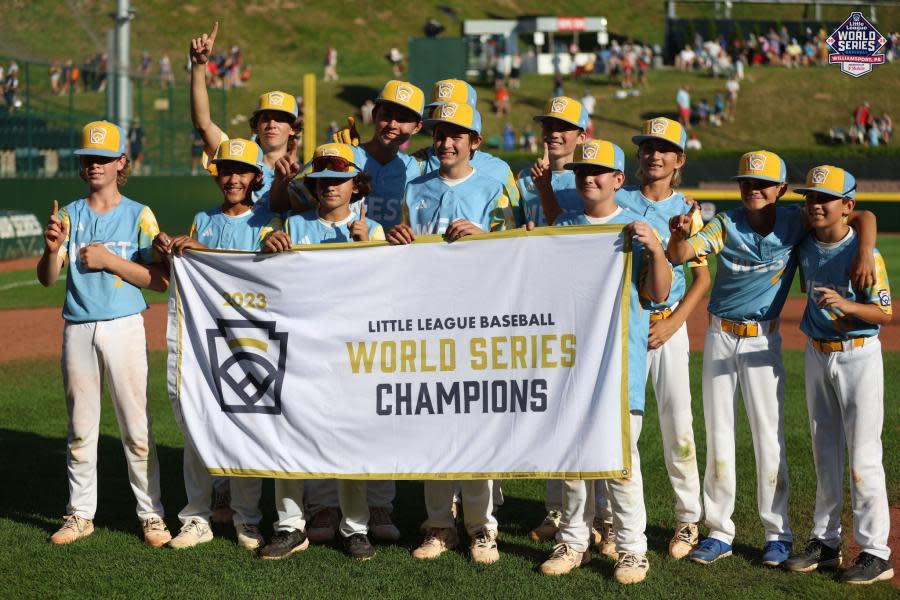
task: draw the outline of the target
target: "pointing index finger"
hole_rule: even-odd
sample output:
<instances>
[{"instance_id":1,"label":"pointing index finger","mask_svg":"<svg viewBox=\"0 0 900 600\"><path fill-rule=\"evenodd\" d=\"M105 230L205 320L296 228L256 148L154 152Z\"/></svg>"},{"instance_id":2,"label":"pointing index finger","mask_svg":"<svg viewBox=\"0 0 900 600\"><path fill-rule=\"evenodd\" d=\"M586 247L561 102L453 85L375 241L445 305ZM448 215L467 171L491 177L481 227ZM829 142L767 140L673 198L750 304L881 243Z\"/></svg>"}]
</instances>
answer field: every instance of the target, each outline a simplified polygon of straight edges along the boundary
<instances>
[{"instance_id":1,"label":"pointing index finger","mask_svg":"<svg viewBox=\"0 0 900 600\"><path fill-rule=\"evenodd\" d=\"M59 207L58 204L58 200L54 199L53 203L53 207L52 216L58 218Z\"/></svg>"},{"instance_id":2,"label":"pointing index finger","mask_svg":"<svg viewBox=\"0 0 900 600\"><path fill-rule=\"evenodd\" d=\"M366 202L362 200L360 207L360 212L359 219L357 219L361 222L365 222L366 220Z\"/></svg>"},{"instance_id":3,"label":"pointing index finger","mask_svg":"<svg viewBox=\"0 0 900 600\"><path fill-rule=\"evenodd\" d=\"M218 30L219 25L219 21L215 21L214 24L213 28L209 36L208 42L210 46L212 46L216 38Z\"/></svg>"},{"instance_id":4,"label":"pointing index finger","mask_svg":"<svg viewBox=\"0 0 900 600\"><path fill-rule=\"evenodd\" d=\"M541 159L545 162L549 162L549 146L547 142L544 142L543 147L544 145L544 150L543 159Z\"/></svg>"}]
</instances>

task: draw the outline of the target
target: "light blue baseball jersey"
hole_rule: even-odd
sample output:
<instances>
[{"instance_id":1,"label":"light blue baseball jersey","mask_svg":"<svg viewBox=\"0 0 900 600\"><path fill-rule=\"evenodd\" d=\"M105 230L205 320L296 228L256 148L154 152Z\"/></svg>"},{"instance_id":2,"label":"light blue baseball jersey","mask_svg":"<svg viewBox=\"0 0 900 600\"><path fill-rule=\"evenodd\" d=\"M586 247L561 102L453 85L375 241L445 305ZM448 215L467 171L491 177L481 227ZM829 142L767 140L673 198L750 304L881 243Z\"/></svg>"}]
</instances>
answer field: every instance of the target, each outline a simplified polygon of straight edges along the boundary
<instances>
[{"instance_id":1,"label":"light blue baseball jersey","mask_svg":"<svg viewBox=\"0 0 900 600\"><path fill-rule=\"evenodd\" d=\"M646 366L649 330L649 302L644 291L644 287L647 276L649 263L644 245L633 241L627 349L629 396L629 408L633 411L643 411L645 402L646 377ZM592 224L583 212L571 212L560 215L553 226L571 226ZM620 207L620 211L604 223L625 225L635 221L645 221L639 214Z\"/></svg>"},{"instance_id":2,"label":"light blue baseball jersey","mask_svg":"<svg viewBox=\"0 0 900 600\"><path fill-rule=\"evenodd\" d=\"M853 337L870 337L878 334L880 327L844 313L836 308L821 307L816 303L820 293L815 291L815 287L827 287L835 290L842 296L853 302L877 305L885 314L892 314L891 297L887 272L883 258L875 249L876 279L873 287L858 291L853 287L850 277L851 265L858 251L858 237L851 228L848 237L835 244L825 244L818 241L813 234L808 235L798 247L802 289L807 293L807 305L799 328L809 337L819 340L846 340Z\"/></svg>"},{"instance_id":3,"label":"light blue baseball jersey","mask_svg":"<svg viewBox=\"0 0 900 600\"><path fill-rule=\"evenodd\" d=\"M664 248L667 248L670 237L669 226L669 221L672 217L689 213L692 207L684 201L684 195L680 192L675 192L669 197L660 201L652 201L641 193L639 185L621 187L615 194L615 200L617 204L638 214L656 230L661 237ZM676 265L673 270L673 277L672 286L667 300L663 303L651 303L651 310L659 310L671 307L684 297L686 290L686 283L683 265ZM692 234L696 233L702 229L703 223L699 209L693 213ZM698 266L706 266L707 261L705 257L692 260L688 263L691 267Z\"/></svg>"},{"instance_id":4,"label":"light blue baseball jersey","mask_svg":"<svg viewBox=\"0 0 900 600\"><path fill-rule=\"evenodd\" d=\"M404 203L404 222L410 225L416 234L444 234L450 223L460 219L469 221L478 226L485 232L500 230L506 228L506 221L503 209L510 205L502 185L492 178L482 174L476 168L466 180L454 185L450 185L434 171L413 180L407 185Z\"/></svg>"},{"instance_id":5,"label":"light blue baseball jersey","mask_svg":"<svg viewBox=\"0 0 900 600\"><path fill-rule=\"evenodd\" d=\"M774 319L779 316L790 288L796 266L795 248L806 234L799 207L777 206L774 230L764 237L750 227L745 208L741 207L718 213L699 233L686 239L699 257L714 253L718 255L717 270L708 307L710 313L721 318L736 321L764 321Z\"/></svg>"},{"instance_id":6,"label":"light blue baseball jersey","mask_svg":"<svg viewBox=\"0 0 900 600\"><path fill-rule=\"evenodd\" d=\"M146 264L156 261L152 248L152 241L159 232L157 222L150 208L123 196L115 208L103 214L94 213L84 198L75 201L60 210L59 216L69 232L59 252L70 259L66 282L66 295L62 317L69 322L85 322L107 320L133 315L146 309L147 305L139 288L105 270L96 271L85 268L80 260L80 249L94 243L101 243L112 253L126 260Z\"/></svg>"},{"instance_id":7,"label":"light blue baseball jersey","mask_svg":"<svg viewBox=\"0 0 900 600\"><path fill-rule=\"evenodd\" d=\"M344 220L333 222L320 219L316 210L311 210L300 214L290 214L285 223L285 230L289 235L293 244L315 244L353 242L348 226L359 219L354 212ZM383 227L376 221L366 217L369 241L385 241Z\"/></svg>"},{"instance_id":8,"label":"light blue baseball jersey","mask_svg":"<svg viewBox=\"0 0 900 600\"><path fill-rule=\"evenodd\" d=\"M583 212L584 208L583 201L576 189L574 170L552 171L551 180L551 185L562 213L572 212L576 213ZM530 175L530 169L523 169L519 174L517 181L521 197L521 203L525 221L533 221L537 227L547 225L539 194Z\"/></svg>"},{"instance_id":9,"label":"light blue baseball jersey","mask_svg":"<svg viewBox=\"0 0 900 600\"><path fill-rule=\"evenodd\" d=\"M506 161L480 150L476 150L470 161L471 166L499 182L503 186L510 203L510 213L507 217L507 223L511 227L520 225L524 223L520 196L520 192L514 174ZM419 164L423 175L439 169L441 163L435 154L434 146L426 148L427 159Z\"/></svg>"},{"instance_id":10,"label":"light blue baseball jersey","mask_svg":"<svg viewBox=\"0 0 900 600\"><path fill-rule=\"evenodd\" d=\"M263 239L272 231L282 229L282 219L268 209L267 203L256 203L242 215L236 216L224 215L221 206L197 213L194 218L189 235L209 248L257 252L261 250Z\"/></svg>"},{"instance_id":11,"label":"light blue baseball jersey","mask_svg":"<svg viewBox=\"0 0 900 600\"><path fill-rule=\"evenodd\" d=\"M275 178L275 172L273 168L263 164L262 176L262 186L259 190L252 192L252 196L254 203L263 203L265 207L268 207L268 199L269 191Z\"/></svg>"}]
</instances>

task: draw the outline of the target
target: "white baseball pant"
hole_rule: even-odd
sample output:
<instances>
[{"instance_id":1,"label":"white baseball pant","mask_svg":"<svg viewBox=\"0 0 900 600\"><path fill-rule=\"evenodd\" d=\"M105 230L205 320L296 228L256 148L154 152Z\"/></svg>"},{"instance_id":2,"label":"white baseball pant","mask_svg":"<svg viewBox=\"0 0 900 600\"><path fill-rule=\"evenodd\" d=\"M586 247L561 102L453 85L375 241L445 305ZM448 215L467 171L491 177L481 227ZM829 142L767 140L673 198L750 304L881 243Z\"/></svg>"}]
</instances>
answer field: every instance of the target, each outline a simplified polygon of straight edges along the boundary
<instances>
[{"instance_id":1,"label":"white baseball pant","mask_svg":"<svg viewBox=\"0 0 900 600\"><path fill-rule=\"evenodd\" d=\"M843 500L844 455L845 442L849 453L851 498L855 539L861 550L885 560L889 559L891 551L888 545L890 518L882 456L883 398L883 366L880 341L872 336L860 347L832 353L823 353L808 344L805 351L805 372L806 394L817 479L816 500L811 536L832 547L839 547L841 542L841 515Z\"/></svg>"},{"instance_id":2,"label":"white baseball pant","mask_svg":"<svg viewBox=\"0 0 900 600\"><path fill-rule=\"evenodd\" d=\"M489 480L465 480L460 482L464 524L469 535L474 535L483 529L496 532L498 528L497 521L493 514L493 482ZM427 518L423 525L426 529L455 527L452 509L455 480L428 480L423 483Z\"/></svg>"},{"instance_id":3,"label":"white baseball pant","mask_svg":"<svg viewBox=\"0 0 900 600\"><path fill-rule=\"evenodd\" d=\"M654 390L659 416L664 458L669 479L676 499L675 514L677 521L685 523L698 523L702 516L701 490L693 431L689 374L689 341L686 323L682 325L661 347L648 351L647 368Z\"/></svg>"},{"instance_id":4,"label":"white baseball pant","mask_svg":"<svg viewBox=\"0 0 900 600\"><path fill-rule=\"evenodd\" d=\"M737 392L740 387L752 435L756 468L758 512L764 527L766 541L782 540L790 543L793 537L788 522L788 503L789 487L784 434L783 404L785 375L781 356L781 338L776 322L760 322L759 327L760 335L753 337L741 337L722 331L719 319L713 316L705 338L703 365L703 399L707 445L707 459L704 480L704 508L710 537L731 545L735 535L735 526L732 517L736 497L735 438L735 423L737 411Z\"/></svg>"},{"instance_id":5,"label":"white baseball pant","mask_svg":"<svg viewBox=\"0 0 900 600\"><path fill-rule=\"evenodd\" d=\"M105 374L120 431L127 464L129 481L137 502L137 515L142 520L165 516L161 500L159 464L151 429L147 398L147 380L148 368L145 333L142 315L137 314L111 320L80 323L65 322L61 363L69 420L67 450L67 468L70 497L66 513L93 520L97 504L97 448L100 424L102 383Z\"/></svg>"},{"instance_id":6,"label":"white baseball pant","mask_svg":"<svg viewBox=\"0 0 900 600\"><path fill-rule=\"evenodd\" d=\"M340 506L337 480L331 479L323 479L319 480L308 480L305 485L305 498L307 510L311 515L324 508L335 508ZM364 493L368 506L384 508L392 512L396 491L395 480L366 480L360 482L365 484Z\"/></svg>"}]
</instances>

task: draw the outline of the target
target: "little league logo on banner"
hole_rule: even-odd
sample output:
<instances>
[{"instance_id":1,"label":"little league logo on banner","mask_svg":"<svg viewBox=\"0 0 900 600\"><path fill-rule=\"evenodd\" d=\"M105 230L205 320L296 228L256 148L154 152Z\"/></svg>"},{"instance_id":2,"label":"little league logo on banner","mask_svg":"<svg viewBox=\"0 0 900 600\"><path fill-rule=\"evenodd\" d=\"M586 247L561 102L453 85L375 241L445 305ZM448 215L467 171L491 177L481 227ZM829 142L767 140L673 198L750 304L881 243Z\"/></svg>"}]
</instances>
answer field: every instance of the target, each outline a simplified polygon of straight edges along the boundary
<instances>
[{"instance_id":1,"label":"little league logo on banner","mask_svg":"<svg viewBox=\"0 0 900 600\"><path fill-rule=\"evenodd\" d=\"M826 42L833 52L829 54L829 64L839 63L843 72L854 77L858 77L870 73L874 65L884 63L885 55L877 53L883 48L887 41L871 23L859 12L852 12L848 18L827 38Z\"/></svg>"},{"instance_id":2,"label":"little league logo on banner","mask_svg":"<svg viewBox=\"0 0 900 600\"><path fill-rule=\"evenodd\" d=\"M562 228L529 233L519 230L447 244L436 236L425 236L410 246L340 244L273 255L208 251L190 252L174 259L169 318L169 389L182 424L211 474L303 478L393 479L494 478L600 478L630 475L627 352L631 256L618 226Z\"/></svg>"}]
</instances>

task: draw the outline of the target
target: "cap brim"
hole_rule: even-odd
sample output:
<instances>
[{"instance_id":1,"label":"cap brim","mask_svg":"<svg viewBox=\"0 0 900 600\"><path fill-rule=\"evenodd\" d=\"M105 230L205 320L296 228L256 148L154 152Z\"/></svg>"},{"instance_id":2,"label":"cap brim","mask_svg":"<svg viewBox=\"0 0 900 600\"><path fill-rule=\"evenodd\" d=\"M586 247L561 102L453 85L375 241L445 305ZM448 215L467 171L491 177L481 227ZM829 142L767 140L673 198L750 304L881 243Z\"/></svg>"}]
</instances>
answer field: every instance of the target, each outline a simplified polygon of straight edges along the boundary
<instances>
[{"instance_id":1,"label":"cap brim","mask_svg":"<svg viewBox=\"0 0 900 600\"><path fill-rule=\"evenodd\" d=\"M532 117L534 121L541 122L546 119L554 119L574 126L584 131L584 128L580 124L574 121L556 116L552 115L540 115Z\"/></svg>"},{"instance_id":2,"label":"cap brim","mask_svg":"<svg viewBox=\"0 0 900 600\"><path fill-rule=\"evenodd\" d=\"M831 190L820 188L810 187L812 188L795 188L793 191L796 193L819 193L837 198L850 197L840 193Z\"/></svg>"},{"instance_id":3,"label":"cap brim","mask_svg":"<svg viewBox=\"0 0 900 600\"><path fill-rule=\"evenodd\" d=\"M632 137L632 142L636 145L638 145L644 141L649 140L659 140L670 144L674 147L684 151L684 147L675 142L661 136L653 135L643 135L637 135Z\"/></svg>"},{"instance_id":4,"label":"cap brim","mask_svg":"<svg viewBox=\"0 0 900 600\"><path fill-rule=\"evenodd\" d=\"M73 152L74 155L81 156L97 156L113 158L117 158L123 155L125 151L121 152L92 148L81 148Z\"/></svg>"},{"instance_id":5,"label":"cap brim","mask_svg":"<svg viewBox=\"0 0 900 600\"><path fill-rule=\"evenodd\" d=\"M320 178L343 179L350 179L354 177L358 174L358 171L350 172L341 172L329 170L312 172L304 176L307 178L314 178L312 179Z\"/></svg>"},{"instance_id":6,"label":"cap brim","mask_svg":"<svg viewBox=\"0 0 900 600\"><path fill-rule=\"evenodd\" d=\"M429 128L431 128L437 124L444 123L456 126L466 130L474 133L480 136L481 132L477 130L470 127L467 127L457 123L441 119L430 118L424 120L424 125Z\"/></svg>"},{"instance_id":7,"label":"cap brim","mask_svg":"<svg viewBox=\"0 0 900 600\"><path fill-rule=\"evenodd\" d=\"M213 159L210 163L216 165L228 162L235 163L248 166L262 173L262 169L259 165L245 161L228 158L222 159Z\"/></svg>"},{"instance_id":8,"label":"cap brim","mask_svg":"<svg viewBox=\"0 0 900 600\"><path fill-rule=\"evenodd\" d=\"M585 166L600 167L609 169L613 171L620 171L622 170L612 165L608 164L593 162L583 162L573 161L564 165L563 168L569 170L573 170L580 166Z\"/></svg>"},{"instance_id":9,"label":"cap brim","mask_svg":"<svg viewBox=\"0 0 900 600\"><path fill-rule=\"evenodd\" d=\"M424 106L424 109L429 109L441 106L447 103L447 101L434 101Z\"/></svg>"},{"instance_id":10,"label":"cap brim","mask_svg":"<svg viewBox=\"0 0 900 600\"><path fill-rule=\"evenodd\" d=\"M422 114L409 106L392 100L384 99L377 99L373 102L376 104L388 103L407 110L417 115L419 119L422 119Z\"/></svg>"},{"instance_id":11,"label":"cap brim","mask_svg":"<svg viewBox=\"0 0 900 600\"><path fill-rule=\"evenodd\" d=\"M746 179L760 180L774 183L779 184L785 183L785 181L765 176L759 175L738 175L730 178L734 181L738 181Z\"/></svg>"}]
</instances>

